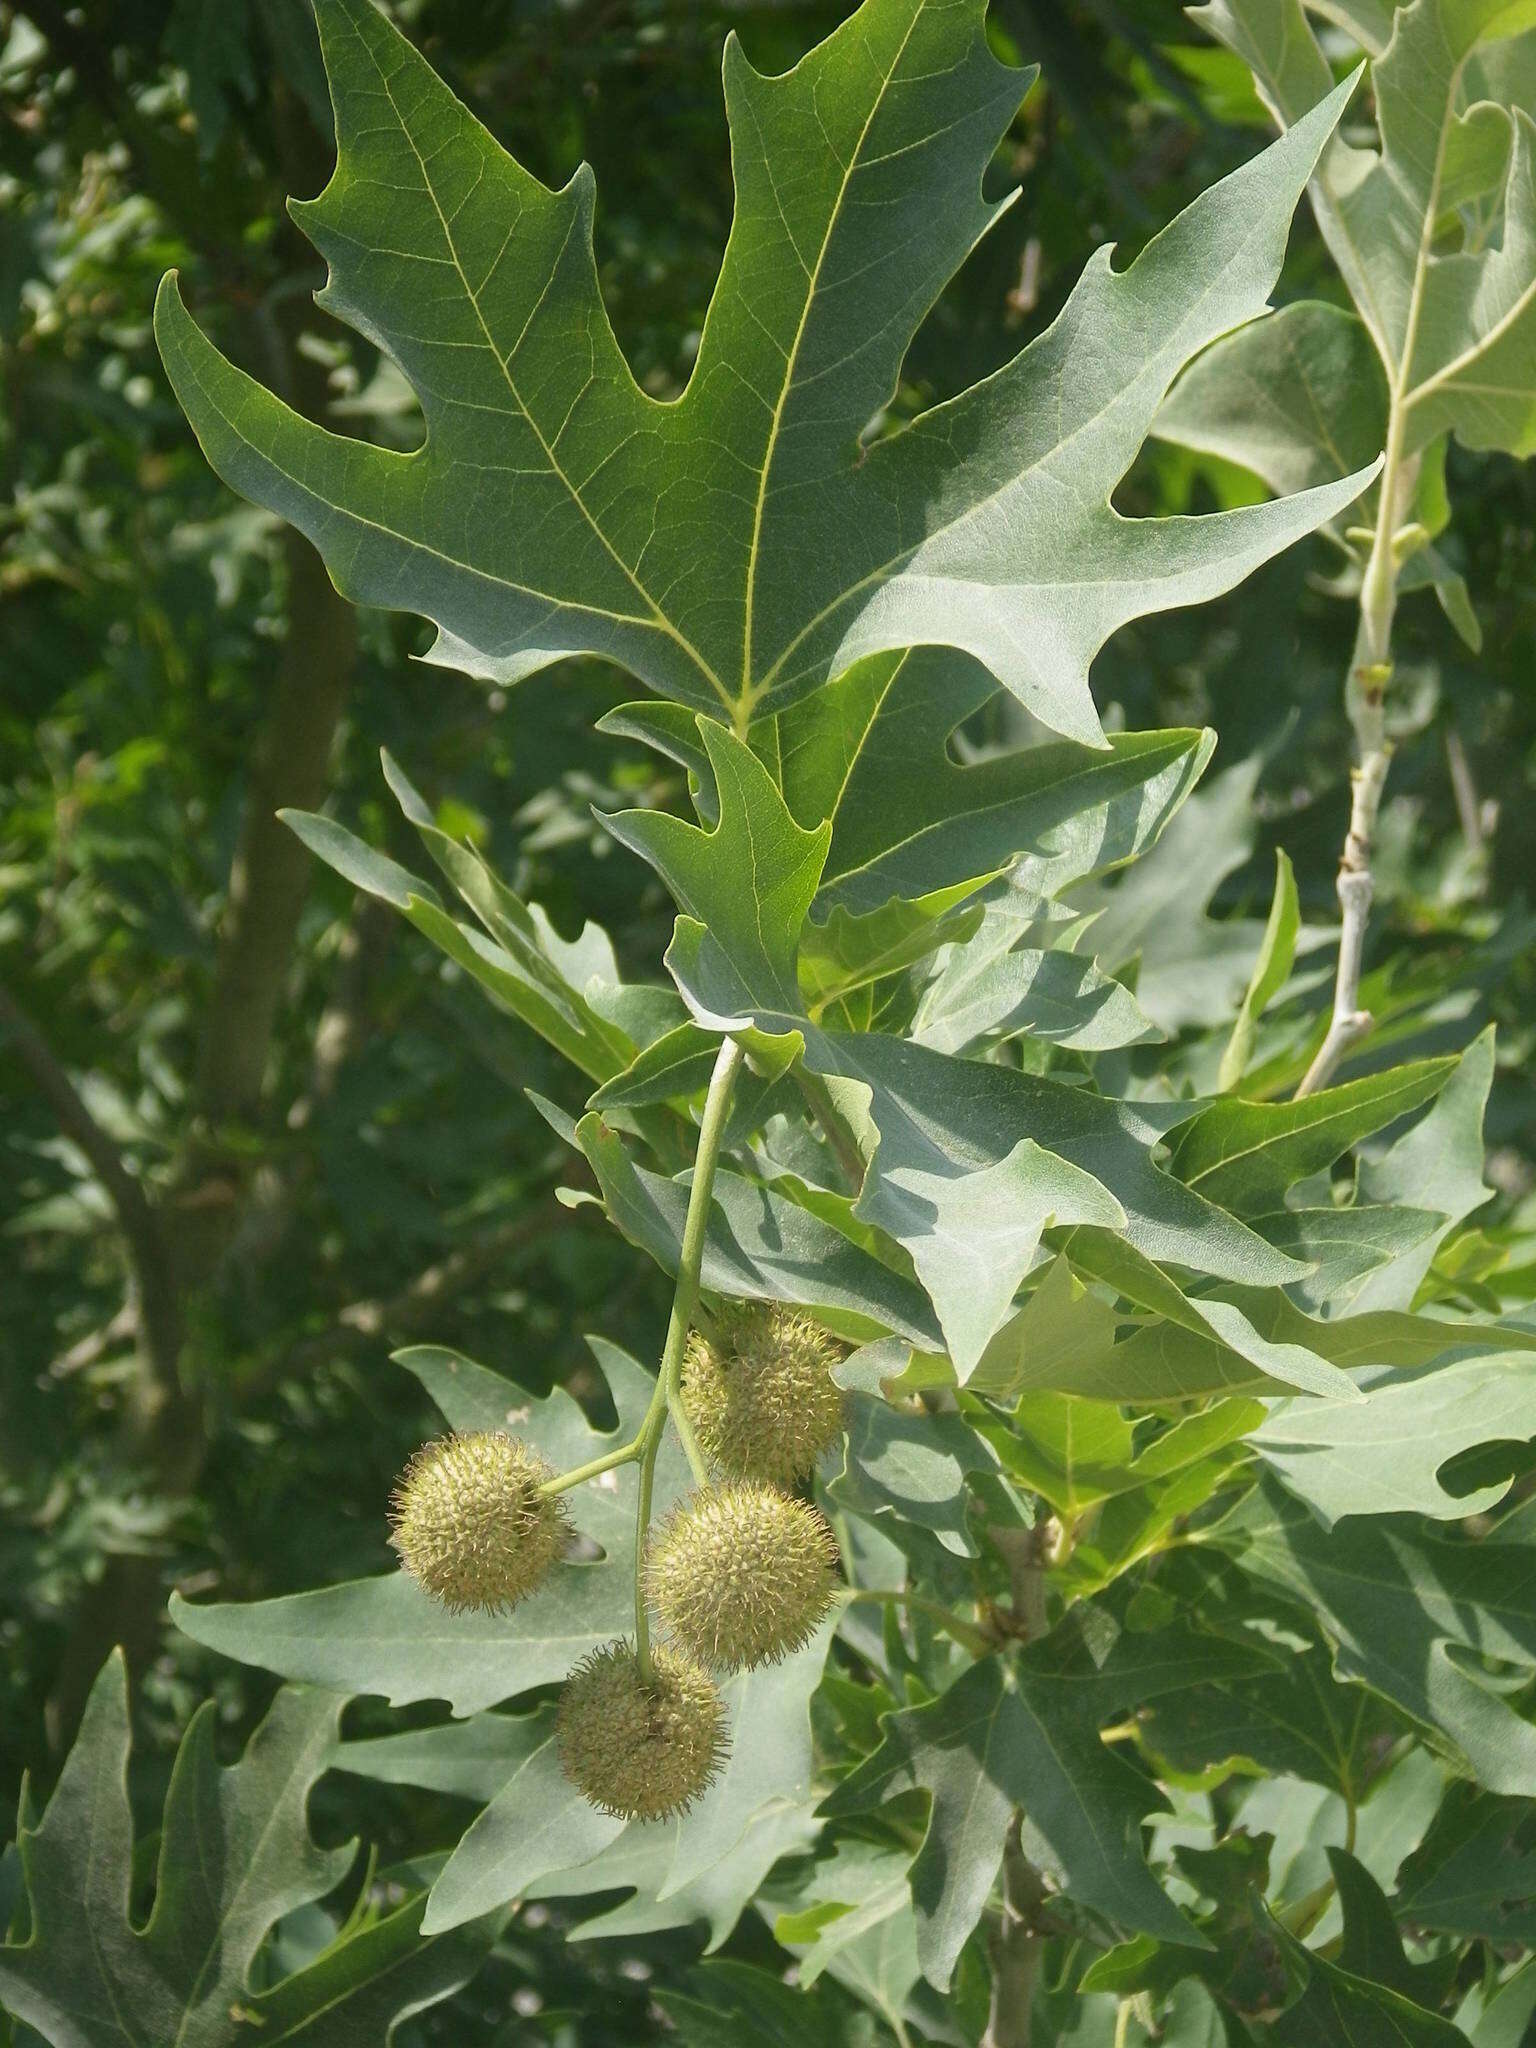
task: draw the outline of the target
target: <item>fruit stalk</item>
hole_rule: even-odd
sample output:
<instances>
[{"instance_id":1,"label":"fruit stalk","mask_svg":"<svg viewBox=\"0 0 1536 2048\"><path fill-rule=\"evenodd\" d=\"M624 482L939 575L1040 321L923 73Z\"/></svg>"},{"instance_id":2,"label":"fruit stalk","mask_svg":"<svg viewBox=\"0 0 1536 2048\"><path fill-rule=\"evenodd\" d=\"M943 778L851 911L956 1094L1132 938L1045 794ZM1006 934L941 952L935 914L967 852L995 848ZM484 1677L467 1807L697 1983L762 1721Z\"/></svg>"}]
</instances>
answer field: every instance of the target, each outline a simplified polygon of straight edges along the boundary
<instances>
[{"instance_id":1,"label":"fruit stalk","mask_svg":"<svg viewBox=\"0 0 1536 2048\"><path fill-rule=\"evenodd\" d=\"M730 1101L743 1058L742 1048L731 1038L723 1039L709 1083L701 1122L672 1305L655 1392L640 1432L640 1473L635 1554L636 1655L642 1675L651 1675L649 1633L644 1581L647 1537L651 1513L655 1460L669 1412L692 1462L699 1457L682 1409L679 1389L682 1360L698 1299L701 1268L714 1183Z\"/></svg>"}]
</instances>

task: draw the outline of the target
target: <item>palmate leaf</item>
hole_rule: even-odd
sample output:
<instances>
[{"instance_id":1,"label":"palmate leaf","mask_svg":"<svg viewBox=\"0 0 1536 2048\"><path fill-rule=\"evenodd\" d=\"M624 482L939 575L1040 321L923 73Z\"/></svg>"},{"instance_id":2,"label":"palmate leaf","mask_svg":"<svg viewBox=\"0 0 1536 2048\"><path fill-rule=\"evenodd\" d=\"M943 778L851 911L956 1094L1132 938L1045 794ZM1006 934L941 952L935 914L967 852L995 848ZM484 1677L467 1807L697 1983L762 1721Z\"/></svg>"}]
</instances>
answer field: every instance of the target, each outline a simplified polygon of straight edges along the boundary
<instances>
[{"instance_id":1,"label":"palmate leaf","mask_svg":"<svg viewBox=\"0 0 1536 2048\"><path fill-rule=\"evenodd\" d=\"M1441 1520L1456 1520L1494 1508L1508 1490L1509 1476L1462 1494L1450 1493L1437 1475L1458 1452L1498 1441L1524 1442L1536 1436L1536 1378L1528 1354L1496 1351L1448 1358L1416 1373L1378 1372L1368 1378L1363 1402L1348 1405L1296 1399L1278 1401L1249 1441L1289 1489L1307 1502L1327 1527L1351 1514L1418 1513Z\"/></svg>"},{"instance_id":2,"label":"palmate leaf","mask_svg":"<svg viewBox=\"0 0 1536 2048\"><path fill-rule=\"evenodd\" d=\"M736 1173L720 1172L716 1178L712 1213L702 1261L702 1281L710 1290L735 1299L785 1301L811 1307L828 1327L855 1342L889 1331L930 1347L938 1338L938 1330L921 1290L801 1205ZM646 1251L670 1274L677 1271L687 1206L688 1185L636 1165L617 1134L594 1111L575 1125L573 1135L596 1175L611 1219L623 1234Z\"/></svg>"},{"instance_id":3,"label":"palmate leaf","mask_svg":"<svg viewBox=\"0 0 1536 2048\"><path fill-rule=\"evenodd\" d=\"M1156 1701L1140 1715L1140 1739L1153 1757L1177 1771L1194 1774L1233 1760L1245 1760L1273 1776L1294 1777L1321 1784L1358 1803L1399 1726L1389 1709L1363 1688L1337 1684L1326 1650L1289 1651L1280 1668L1203 1681L1169 1699Z\"/></svg>"},{"instance_id":4,"label":"palmate leaf","mask_svg":"<svg viewBox=\"0 0 1536 2048\"><path fill-rule=\"evenodd\" d=\"M617 659L657 692L744 726L810 692L863 655L928 642L966 648L1053 729L1100 742L1086 671L1100 645L1126 620L1215 595L1358 495L1358 478L1289 500L1198 519L1124 520L1109 505L1176 373L1205 345L1262 310L1282 260L1291 214L1349 88L1195 203L1120 275L1100 249L1055 325L1001 372L863 453L858 438L892 393L905 348L930 305L998 210L982 201L981 176L1029 81L987 51L982 0L870 0L788 74L764 79L729 41L724 76L738 207L691 380L676 404L656 402L634 384L601 304L591 243L591 173L552 193L506 155L368 0L317 0L317 21L337 112L338 170L323 195L294 211L331 266L322 303L390 353L422 397L429 438L412 456L343 439L303 420L226 362L193 325L169 281L157 306L157 336L174 385L212 462L229 483L305 531L348 596L425 613L439 626L436 659L505 680L582 650Z\"/></svg>"},{"instance_id":5,"label":"palmate leaf","mask_svg":"<svg viewBox=\"0 0 1536 2048\"><path fill-rule=\"evenodd\" d=\"M985 1907L1000 1864L1009 1814L1022 1805L1030 1856L1069 1896L1120 1926L1199 1948L1204 1940L1180 1914L1147 1868L1139 1843L1142 1818L1166 1804L1160 1791L1099 1741L1099 1726L1120 1708L1207 1680L1247 1675L1267 1667L1266 1653L1228 1640L1177 1629L1152 1637L1120 1633L1106 1614L1074 1615L1049 1638L1011 1660L984 1658L934 1701L886 1717L882 1744L823 1804L828 1815L859 1814L899 1790L918 1787L932 1795L929 1828L909 1874L923 1971L941 1988L948 1984L961 1948Z\"/></svg>"},{"instance_id":6,"label":"palmate leaf","mask_svg":"<svg viewBox=\"0 0 1536 2048\"><path fill-rule=\"evenodd\" d=\"M1536 1808L1529 1799L1498 1798L1461 1782L1453 1784L1426 1837L1398 1869L1393 1907L1400 1917L1415 1925L1455 1934L1478 1936L1497 1943L1536 1943Z\"/></svg>"},{"instance_id":7,"label":"palmate leaf","mask_svg":"<svg viewBox=\"0 0 1536 2048\"><path fill-rule=\"evenodd\" d=\"M437 1876L423 1924L436 1934L494 1911L538 1887L546 1896L618 1888L614 1870L622 1862L646 1912L681 1897L672 1925L693 1918L692 1888L727 1863L759 1821L797 1816L799 1833L807 1844L816 1834L808 1702L821 1676L832 1631L829 1622L808 1645L783 1662L732 1676L721 1684L731 1727L730 1752L709 1796L678 1821L629 1825L588 1805L563 1773L554 1748L552 1706L526 1716L480 1715L439 1728L344 1745L336 1762L362 1775L460 1793L485 1806Z\"/></svg>"},{"instance_id":8,"label":"palmate leaf","mask_svg":"<svg viewBox=\"0 0 1536 2048\"><path fill-rule=\"evenodd\" d=\"M448 1612L402 1572L255 1603L194 1605L173 1596L172 1615L185 1634L224 1654L292 1677L350 1692L382 1694L397 1706L424 1699L446 1699L458 1714L470 1714L565 1675L586 1652L633 1627L633 1573L637 1476L631 1464L582 1489L572 1504L577 1528L602 1546L602 1562L563 1562L540 1588L506 1616ZM514 1429L560 1471L584 1462L633 1437L655 1384L630 1356L602 1340L592 1339L594 1354L607 1379L619 1419L615 1435L594 1431L571 1396L562 1390L542 1400L474 1362L436 1347L418 1347L401 1354L453 1429ZM680 1450L668 1437L657 1460L656 1500L658 1511L687 1487L687 1469Z\"/></svg>"},{"instance_id":9,"label":"palmate leaf","mask_svg":"<svg viewBox=\"0 0 1536 2048\"><path fill-rule=\"evenodd\" d=\"M1421 1205L1442 1217L1430 1234L1365 1277L1353 1298L1357 1311L1410 1308L1441 1244L1454 1228L1489 1199L1493 1191L1485 1181L1484 1119L1494 1075L1495 1054L1493 1030L1489 1027L1466 1049L1430 1111L1379 1158L1361 1162L1361 1199L1377 1205Z\"/></svg>"},{"instance_id":10,"label":"palmate leaf","mask_svg":"<svg viewBox=\"0 0 1536 2048\"><path fill-rule=\"evenodd\" d=\"M343 1699L330 1694L283 1691L237 1764L225 1770L216 1763L214 1706L200 1708L182 1742L167 1791L153 1909L142 1929L128 1919L133 1840L126 1782L129 1746L126 1676L120 1652L108 1662L92 1691L77 1738L41 1823L29 1826L24 1803L20 1840L30 1914L29 1938L0 1949L0 1999L56 2048L226 2048L248 2040L341 2048L389 2042L399 2019L433 2005L468 1980L494 1941L500 1918L483 1919L441 1942L419 1938L423 1898L349 1929L305 1968L260 1991L250 1989L253 1964L276 1921L332 1891L354 1861L354 1848L320 1849L310 1837L305 1813L311 1788L331 1761Z\"/></svg>"},{"instance_id":11,"label":"palmate leaf","mask_svg":"<svg viewBox=\"0 0 1536 2048\"><path fill-rule=\"evenodd\" d=\"M838 909L856 915L877 911L892 898L919 901L1009 868L1023 892L1047 900L1072 883L1135 859L1153 844L1186 799L1212 755L1215 733L1190 728L1108 735L1105 747L1061 740L962 763L950 751L956 729L998 694L994 678L975 661L944 647L920 647L866 659L781 714L755 722L750 737L797 824L809 830L830 822L831 840L811 915L821 923ZM697 720L683 705L643 702L622 706L599 721L600 730L642 739L689 769L699 816L709 826L718 820L718 793Z\"/></svg>"},{"instance_id":12,"label":"palmate leaf","mask_svg":"<svg viewBox=\"0 0 1536 2048\"><path fill-rule=\"evenodd\" d=\"M824 1974L830 1974L890 2020L903 2014L921 1975L908 1886L908 1849L845 1835L825 1857L791 1871L773 1885L759 1904L770 1916L776 1940L796 1953L799 1982L813 1985Z\"/></svg>"},{"instance_id":13,"label":"palmate leaf","mask_svg":"<svg viewBox=\"0 0 1536 2048\"><path fill-rule=\"evenodd\" d=\"M1354 1974L1297 1942L1277 1921L1270 1927L1290 1966L1304 1979L1302 1996L1277 2017L1268 2034L1282 2048L1313 2048L1326 2041L1330 2048L1466 2048L1467 2037L1453 2024L1389 1987Z\"/></svg>"},{"instance_id":14,"label":"palmate leaf","mask_svg":"<svg viewBox=\"0 0 1536 2048\"><path fill-rule=\"evenodd\" d=\"M1378 153L1333 139L1323 154L1312 196L1319 223L1405 416L1404 453L1415 454L1449 429L1468 447L1529 455L1536 447L1536 132L1528 107L1497 103L1498 70L1478 72L1478 60L1493 47L1536 28L1530 0L1415 0L1395 12L1390 39L1370 67L1381 145ZM1332 74L1299 0L1208 0L1196 18L1249 64L1265 102L1284 127L1332 90ZM1290 315L1295 336L1305 336L1306 367L1292 370L1297 396L1322 413L1329 442L1347 443L1362 391L1369 411L1374 380L1334 382L1343 360L1324 361L1322 309ZM1198 376L1219 409L1230 386L1262 377L1275 337L1223 343L1220 362L1201 366ZM1437 247L1436 226L1454 207L1478 216L1491 202L1494 219L1479 219L1464 247ZM1194 393L1179 413L1201 435ZM1283 466L1285 488L1300 471L1295 451ZM1335 355L1354 348L1334 327ZM1271 383L1268 411L1288 398ZM1298 442L1314 438L1303 424Z\"/></svg>"},{"instance_id":15,"label":"palmate leaf","mask_svg":"<svg viewBox=\"0 0 1536 2048\"><path fill-rule=\"evenodd\" d=\"M1175 1131L1170 1166L1180 1179L1230 1210L1246 1216L1280 1208L1287 1188L1325 1170L1356 1142L1429 1102L1457 1065L1454 1059L1443 1058L1406 1064L1288 1102L1248 1102L1226 1099L1211 1103Z\"/></svg>"},{"instance_id":16,"label":"palmate leaf","mask_svg":"<svg viewBox=\"0 0 1536 2048\"><path fill-rule=\"evenodd\" d=\"M1297 1276L1299 1267L1229 1215L1154 1165L1150 1150L1176 1116L995 1065L957 1059L890 1036L826 1030L810 1022L797 980L797 945L828 853L828 826L809 831L795 820L763 762L723 726L699 719L719 808L713 832L658 812L628 812L604 820L617 838L655 866L682 909L666 962L697 1019L710 1028L742 1030L777 1057L798 1044L808 1067L867 1105L870 1160L855 1215L892 1236L911 1256L962 1380L970 1373L1006 1314L1048 1223L1121 1231L1146 1259L1176 1261L1225 1279L1270 1286Z\"/></svg>"},{"instance_id":17,"label":"palmate leaf","mask_svg":"<svg viewBox=\"0 0 1536 2048\"><path fill-rule=\"evenodd\" d=\"M1282 1589L1308 1611L1334 1645L1338 1673L1369 1685L1423 1726L1434 1729L1463 1767L1491 1791L1527 1798L1536 1792L1536 1730L1480 1668L1479 1659L1493 1659L1528 1675L1536 1668L1536 1590L1527 1549L1494 1541L1456 1543L1424 1533L1411 1517L1350 1518L1326 1533L1307 1508L1268 1477L1215 1532L1215 1539L1247 1573Z\"/></svg>"}]
</instances>

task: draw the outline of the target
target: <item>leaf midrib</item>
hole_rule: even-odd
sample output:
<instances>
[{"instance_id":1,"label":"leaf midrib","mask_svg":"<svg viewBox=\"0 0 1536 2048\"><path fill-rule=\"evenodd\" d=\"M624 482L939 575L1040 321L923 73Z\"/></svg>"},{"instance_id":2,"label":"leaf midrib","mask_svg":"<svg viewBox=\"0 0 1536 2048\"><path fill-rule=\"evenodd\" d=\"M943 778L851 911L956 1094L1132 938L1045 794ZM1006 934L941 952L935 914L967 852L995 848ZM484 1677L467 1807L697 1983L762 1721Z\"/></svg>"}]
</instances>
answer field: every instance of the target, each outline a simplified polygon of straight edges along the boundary
<instances>
[{"instance_id":1,"label":"leaf midrib","mask_svg":"<svg viewBox=\"0 0 1536 2048\"><path fill-rule=\"evenodd\" d=\"M403 138L416 161L424 189L433 206L452 264L490 352L520 413L537 440L552 475L557 478L608 555L650 609L655 626L672 638L698 669L729 712L733 707L734 699L705 657L663 610L634 569L623 559L585 502L574 480L565 472L533 414L523 400L512 373L510 357L503 358L487 322L475 289L471 286L426 163L392 91L391 82L368 43L349 21L353 34L377 77Z\"/></svg>"},{"instance_id":2,"label":"leaf midrib","mask_svg":"<svg viewBox=\"0 0 1536 2048\"><path fill-rule=\"evenodd\" d=\"M741 703L743 717L748 719L755 694L752 676L755 586L768 483L782 421L794 385L796 368L816 297L820 276L871 128L916 27L921 9L920 0L912 8L909 22L867 114L840 181L813 267L808 275L804 300L771 419L758 479L744 597ZM788 236L788 223L780 204L779 212Z\"/></svg>"}]
</instances>

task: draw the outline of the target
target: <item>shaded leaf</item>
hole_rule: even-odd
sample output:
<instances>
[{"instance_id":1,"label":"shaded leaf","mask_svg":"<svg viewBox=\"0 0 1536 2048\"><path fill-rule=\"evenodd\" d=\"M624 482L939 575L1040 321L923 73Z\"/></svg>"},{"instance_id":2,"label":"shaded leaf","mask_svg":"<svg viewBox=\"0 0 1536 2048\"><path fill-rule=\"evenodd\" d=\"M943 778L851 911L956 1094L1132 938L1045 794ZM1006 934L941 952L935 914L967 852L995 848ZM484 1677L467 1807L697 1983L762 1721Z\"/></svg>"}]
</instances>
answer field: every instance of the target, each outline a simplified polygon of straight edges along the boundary
<instances>
[{"instance_id":1,"label":"shaded leaf","mask_svg":"<svg viewBox=\"0 0 1536 2048\"><path fill-rule=\"evenodd\" d=\"M484 1922L443 1945L418 1940L422 1900L341 1937L308 1966L260 1994L249 1989L253 1965L277 1921L331 1892L353 1861L354 1847L321 1850L306 1825L309 1794L332 1757L343 1700L333 1695L282 1691L237 1764L225 1770L215 1761L213 1704L199 1710L182 1741L168 1788L159 1848L154 1907L144 1928L128 1920L133 1843L126 1784L129 1730L124 1664L116 1652L92 1690L76 1741L40 1823L23 1818L20 1841L30 1920L28 1939L0 1948L0 1993L14 2014L38 2028L54 2048L109 2048L121 2042L179 2042L193 2048L230 2048L257 2025L269 2040L373 2045L393 2039L397 2020L437 2002L468 1980L495 1938L496 1922Z\"/></svg>"},{"instance_id":2,"label":"shaded leaf","mask_svg":"<svg viewBox=\"0 0 1536 2048\"><path fill-rule=\"evenodd\" d=\"M1217 1530L1217 1539L1249 1573L1278 1586L1308 1609L1334 1644L1339 1675L1369 1684L1422 1725L1435 1729L1455 1757L1490 1790L1527 1796L1536 1791L1536 1730L1479 1669L1478 1658L1501 1659L1525 1671L1536 1670L1536 1593L1524 1549L1491 1541L1457 1544L1423 1533L1408 1518L1352 1518L1326 1533L1306 1508L1268 1478Z\"/></svg>"},{"instance_id":3,"label":"shaded leaf","mask_svg":"<svg viewBox=\"0 0 1536 2048\"><path fill-rule=\"evenodd\" d=\"M1154 1702L1140 1717L1141 1738L1154 1755L1181 1772L1196 1773L1231 1760L1246 1760L1268 1774L1323 1784L1358 1803L1375 1765L1374 1745L1397 1730L1390 1714L1366 1689L1336 1683L1326 1651L1308 1649L1287 1654L1276 1669L1215 1679L1192 1686L1172 1701Z\"/></svg>"},{"instance_id":4,"label":"shaded leaf","mask_svg":"<svg viewBox=\"0 0 1536 2048\"><path fill-rule=\"evenodd\" d=\"M1413 1925L1463 1936L1476 1936L1501 1944L1531 1945L1536 1939L1536 1808L1529 1799L1496 1797L1463 1782L1452 1785L1424 1840L1398 1868L1393 1906L1398 1916Z\"/></svg>"},{"instance_id":5,"label":"shaded leaf","mask_svg":"<svg viewBox=\"0 0 1536 2048\"><path fill-rule=\"evenodd\" d=\"M933 1800L927 1834L910 1873L924 1972L942 1988L986 1903L999 1866L1010 1811L1024 1807L1027 1849L1031 1859L1074 1899L1124 1926L1197 1947L1204 1941L1173 1906L1146 1866L1140 1843L1141 1818L1166 1804L1159 1790L1098 1740L1099 1726L1121 1707L1222 1674L1264 1668L1266 1655L1225 1640L1176 1629L1145 1637L1119 1631L1098 1612L1086 1624L1076 1615L1047 1639L1011 1660L985 1658L934 1701L886 1717L882 1745L824 1803L833 1816L861 1812L898 1789L925 1788Z\"/></svg>"}]
</instances>

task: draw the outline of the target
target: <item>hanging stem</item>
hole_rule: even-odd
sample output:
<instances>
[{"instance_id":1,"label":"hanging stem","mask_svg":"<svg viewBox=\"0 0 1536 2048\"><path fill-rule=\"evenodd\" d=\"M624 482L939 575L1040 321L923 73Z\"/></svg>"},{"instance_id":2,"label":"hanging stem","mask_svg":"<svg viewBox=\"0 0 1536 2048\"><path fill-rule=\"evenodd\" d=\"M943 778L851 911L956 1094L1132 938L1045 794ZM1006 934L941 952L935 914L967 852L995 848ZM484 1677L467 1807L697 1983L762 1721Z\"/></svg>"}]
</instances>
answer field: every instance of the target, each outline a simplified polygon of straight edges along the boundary
<instances>
[{"instance_id":1,"label":"hanging stem","mask_svg":"<svg viewBox=\"0 0 1536 2048\"><path fill-rule=\"evenodd\" d=\"M988 2021L979 2048L1030 2048L1032 2033L1032 2000L1043 1957L1043 1939L1036 1922L1045 1897L1045 1884L1022 1848L1023 1811L1016 1808L1010 1819L1004 1844L1002 1908L988 1931L992 1976ZM1019 1633L1028 1641L1043 1635L1048 1625L1045 1573L1050 1558L1052 1525L1044 1519L1029 1531L992 1531L1009 1564L1012 1614Z\"/></svg>"},{"instance_id":2,"label":"hanging stem","mask_svg":"<svg viewBox=\"0 0 1536 2048\"><path fill-rule=\"evenodd\" d=\"M734 1041L726 1038L716 1059L702 1116L671 1313L654 1391L637 1433L630 1441L542 1484L544 1495L560 1494L627 1463L639 1461L635 1565L636 1652L642 1675L651 1676L648 1618L644 1592L645 1544L651 1517L655 1464L666 1422L670 1415L698 1485L708 1487L711 1478L680 1394L681 1367L686 1343L698 1306L700 1275L710 1206L728 1108L744 1053Z\"/></svg>"},{"instance_id":3,"label":"hanging stem","mask_svg":"<svg viewBox=\"0 0 1536 2048\"><path fill-rule=\"evenodd\" d=\"M680 1398L681 1365L698 1298L701 1268L713 1188L731 1096L744 1057L740 1045L728 1038L723 1040L711 1077L702 1116L672 1305L656 1387L636 1444L640 1466L635 1555L636 1652L642 1678L651 1677L649 1634L644 1588L645 1545L649 1527L656 1457L669 1411L701 1485L708 1477Z\"/></svg>"}]
</instances>

